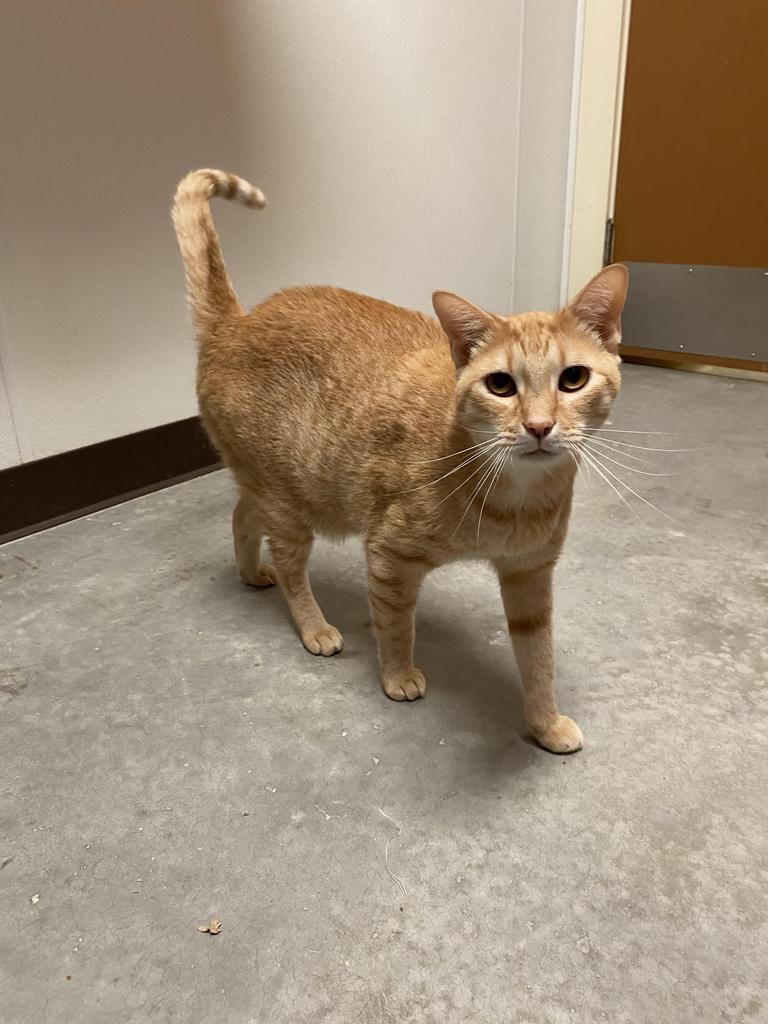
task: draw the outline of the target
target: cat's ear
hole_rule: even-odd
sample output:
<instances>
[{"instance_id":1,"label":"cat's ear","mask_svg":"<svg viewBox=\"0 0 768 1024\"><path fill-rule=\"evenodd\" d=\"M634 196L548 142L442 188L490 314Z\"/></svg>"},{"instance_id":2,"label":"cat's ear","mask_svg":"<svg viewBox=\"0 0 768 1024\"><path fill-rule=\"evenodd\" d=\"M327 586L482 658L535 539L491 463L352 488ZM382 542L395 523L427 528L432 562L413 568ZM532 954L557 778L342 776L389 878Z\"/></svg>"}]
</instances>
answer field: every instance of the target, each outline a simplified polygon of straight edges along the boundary
<instances>
[{"instance_id":1,"label":"cat's ear","mask_svg":"<svg viewBox=\"0 0 768 1024\"><path fill-rule=\"evenodd\" d=\"M623 264L613 264L604 268L590 280L572 301L567 308L582 324L597 333L606 349L613 353L617 353L621 338L621 317L627 295L629 284L629 271Z\"/></svg>"},{"instance_id":2,"label":"cat's ear","mask_svg":"<svg viewBox=\"0 0 768 1024\"><path fill-rule=\"evenodd\" d=\"M459 296L448 292L438 291L432 295L433 307L442 327L450 340L453 358L458 369L462 368L470 359L474 350L487 341L493 329L495 321L493 316Z\"/></svg>"}]
</instances>

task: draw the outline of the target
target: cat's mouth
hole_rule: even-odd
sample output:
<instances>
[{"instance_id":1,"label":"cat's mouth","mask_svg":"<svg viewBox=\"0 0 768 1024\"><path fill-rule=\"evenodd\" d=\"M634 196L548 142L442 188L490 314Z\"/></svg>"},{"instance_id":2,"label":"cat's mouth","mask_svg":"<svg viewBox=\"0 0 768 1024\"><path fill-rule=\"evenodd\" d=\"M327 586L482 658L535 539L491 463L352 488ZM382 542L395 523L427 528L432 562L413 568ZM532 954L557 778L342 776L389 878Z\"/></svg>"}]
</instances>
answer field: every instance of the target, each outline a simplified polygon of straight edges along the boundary
<instances>
[{"instance_id":1,"label":"cat's mouth","mask_svg":"<svg viewBox=\"0 0 768 1024\"><path fill-rule=\"evenodd\" d=\"M518 443L513 446L517 449L516 454L520 457L526 459L544 459L557 457L563 453L563 449L559 446L545 446L541 445L534 447L528 442Z\"/></svg>"},{"instance_id":2,"label":"cat's mouth","mask_svg":"<svg viewBox=\"0 0 768 1024\"><path fill-rule=\"evenodd\" d=\"M530 447L531 438L518 439L508 436L501 435L499 439L501 448L510 449L513 456L527 460L536 461L542 461L553 460L563 455L564 451L561 446L551 447L538 446Z\"/></svg>"}]
</instances>

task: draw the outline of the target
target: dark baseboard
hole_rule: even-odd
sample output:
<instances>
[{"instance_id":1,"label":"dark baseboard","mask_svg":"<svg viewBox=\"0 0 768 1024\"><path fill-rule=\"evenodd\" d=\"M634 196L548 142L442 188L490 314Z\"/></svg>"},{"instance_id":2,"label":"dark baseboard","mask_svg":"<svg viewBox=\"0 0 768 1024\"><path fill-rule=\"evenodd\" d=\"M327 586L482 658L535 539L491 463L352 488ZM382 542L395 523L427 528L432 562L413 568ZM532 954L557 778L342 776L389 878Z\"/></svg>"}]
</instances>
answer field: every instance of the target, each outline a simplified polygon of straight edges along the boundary
<instances>
[{"instance_id":1,"label":"dark baseboard","mask_svg":"<svg viewBox=\"0 0 768 1024\"><path fill-rule=\"evenodd\" d=\"M221 468L220 458L204 433L198 417L191 417L0 471L0 544L158 489Z\"/></svg>"},{"instance_id":2,"label":"dark baseboard","mask_svg":"<svg viewBox=\"0 0 768 1024\"><path fill-rule=\"evenodd\" d=\"M673 351L621 345L621 354L623 361L633 363L678 369L720 373L727 375L731 373L735 376L746 375L753 379L768 380L768 363L763 360L750 360L737 358L713 356L680 351Z\"/></svg>"}]
</instances>

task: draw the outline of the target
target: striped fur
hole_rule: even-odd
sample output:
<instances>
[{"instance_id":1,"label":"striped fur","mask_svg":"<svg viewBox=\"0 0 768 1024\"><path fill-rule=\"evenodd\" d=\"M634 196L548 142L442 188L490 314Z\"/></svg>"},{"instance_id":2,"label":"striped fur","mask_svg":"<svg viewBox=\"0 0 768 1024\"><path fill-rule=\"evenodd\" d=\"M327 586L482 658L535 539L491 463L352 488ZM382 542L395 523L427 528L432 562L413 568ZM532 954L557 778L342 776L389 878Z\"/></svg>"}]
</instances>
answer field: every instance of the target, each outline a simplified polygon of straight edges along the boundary
<instances>
[{"instance_id":1,"label":"striped fur","mask_svg":"<svg viewBox=\"0 0 768 1024\"><path fill-rule=\"evenodd\" d=\"M188 299L198 339L203 339L222 319L242 314L242 310L227 272L216 231L211 217L209 202L214 196L236 201L250 208L261 209L266 205L266 199L260 190L238 176L214 169L201 169L189 173L178 186L172 209L172 216L186 272Z\"/></svg>"},{"instance_id":2,"label":"striped fur","mask_svg":"<svg viewBox=\"0 0 768 1024\"><path fill-rule=\"evenodd\" d=\"M531 444L524 422L549 419L571 432L602 424L619 389L617 335L627 278L622 267L606 267L564 311L506 317L486 312L456 296L437 292L433 302L441 322L366 296L330 287L293 288L272 296L245 314L228 277L208 201L216 195L261 209L264 195L240 178L212 169L190 173L179 185L173 210L199 348L198 391L202 420L241 488L232 523L237 567L244 582L260 588L279 583L306 649L326 657L342 650L342 634L327 621L312 592L307 567L314 534L364 536L371 618L377 639L382 687L393 700L414 700L425 695L426 678L413 663L416 600L425 574L437 567L467 557L489 562L496 568L510 634L520 670L528 725L543 747L561 753L581 746L580 729L557 710L553 686L552 631L552 575L567 532L575 470L568 448L543 461L523 457ZM582 393L565 396L557 387L559 367L588 366L593 377ZM526 383L514 397L500 398L487 386L489 377L503 371ZM273 565L262 562L262 540L268 536Z\"/></svg>"}]
</instances>

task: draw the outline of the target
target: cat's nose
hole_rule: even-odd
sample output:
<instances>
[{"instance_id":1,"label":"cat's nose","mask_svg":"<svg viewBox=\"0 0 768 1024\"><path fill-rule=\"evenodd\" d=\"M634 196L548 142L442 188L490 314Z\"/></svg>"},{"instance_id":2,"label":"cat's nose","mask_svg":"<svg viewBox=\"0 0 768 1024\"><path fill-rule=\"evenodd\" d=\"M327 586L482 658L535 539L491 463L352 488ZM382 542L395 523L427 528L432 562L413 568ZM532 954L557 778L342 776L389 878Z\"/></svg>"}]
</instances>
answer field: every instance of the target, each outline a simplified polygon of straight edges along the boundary
<instances>
[{"instance_id":1,"label":"cat's nose","mask_svg":"<svg viewBox=\"0 0 768 1024\"><path fill-rule=\"evenodd\" d=\"M550 434L554 426L554 421L548 420L533 420L525 421L523 425L528 434L542 440Z\"/></svg>"}]
</instances>

